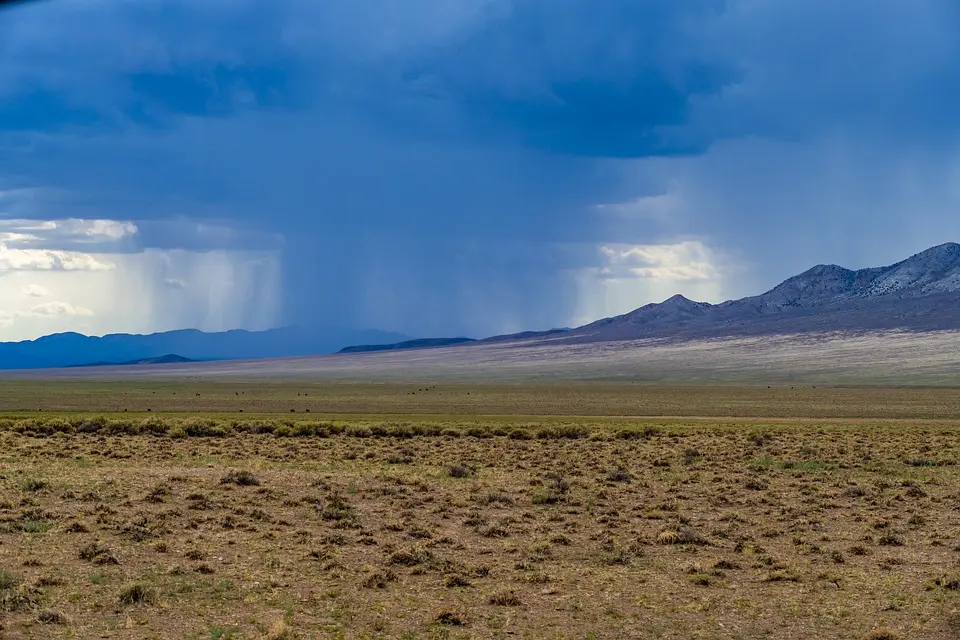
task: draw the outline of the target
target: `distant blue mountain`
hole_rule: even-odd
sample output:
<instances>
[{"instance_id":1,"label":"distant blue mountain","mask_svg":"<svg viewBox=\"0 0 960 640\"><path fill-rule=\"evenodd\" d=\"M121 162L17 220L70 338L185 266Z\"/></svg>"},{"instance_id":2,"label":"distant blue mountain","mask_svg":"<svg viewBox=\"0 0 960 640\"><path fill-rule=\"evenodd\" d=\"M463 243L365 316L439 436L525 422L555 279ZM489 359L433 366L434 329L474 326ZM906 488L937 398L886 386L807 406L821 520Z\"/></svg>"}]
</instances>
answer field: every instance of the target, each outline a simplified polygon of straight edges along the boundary
<instances>
[{"instance_id":1,"label":"distant blue mountain","mask_svg":"<svg viewBox=\"0 0 960 640\"><path fill-rule=\"evenodd\" d=\"M294 326L263 331L234 330L225 332L209 333L190 329L142 335L134 334L112 334L101 337L86 336L78 333L58 333L27 341L0 343L0 369L20 369L65 367L104 362L134 362L174 354L190 360L219 360L289 357L333 353L348 345L394 343L412 339L403 334L373 330L354 330L328 327L320 328Z\"/></svg>"}]
</instances>

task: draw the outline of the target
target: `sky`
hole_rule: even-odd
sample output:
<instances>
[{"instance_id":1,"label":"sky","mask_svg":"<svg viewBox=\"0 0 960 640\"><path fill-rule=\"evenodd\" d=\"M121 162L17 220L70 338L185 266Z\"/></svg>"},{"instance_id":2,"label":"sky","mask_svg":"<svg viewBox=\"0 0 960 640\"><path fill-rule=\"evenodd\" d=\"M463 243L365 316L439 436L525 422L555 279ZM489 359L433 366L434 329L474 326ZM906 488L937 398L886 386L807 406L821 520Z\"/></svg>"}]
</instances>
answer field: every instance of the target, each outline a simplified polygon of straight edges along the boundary
<instances>
[{"instance_id":1,"label":"sky","mask_svg":"<svg viewBox=\"0 0 960 640\"><path fill-rule=\"evenodd\" d=\"M38 0L0 9L0 340L12 340L69 330L98 335L194 327L206 330L301 325L383 329L416 336L483 335L581 324L680 294L711 302L759 293L817 263L834 263L853 268L887 264L960 236L960 6L952 0L244 0Z\"/></svg>"}]
</instances>

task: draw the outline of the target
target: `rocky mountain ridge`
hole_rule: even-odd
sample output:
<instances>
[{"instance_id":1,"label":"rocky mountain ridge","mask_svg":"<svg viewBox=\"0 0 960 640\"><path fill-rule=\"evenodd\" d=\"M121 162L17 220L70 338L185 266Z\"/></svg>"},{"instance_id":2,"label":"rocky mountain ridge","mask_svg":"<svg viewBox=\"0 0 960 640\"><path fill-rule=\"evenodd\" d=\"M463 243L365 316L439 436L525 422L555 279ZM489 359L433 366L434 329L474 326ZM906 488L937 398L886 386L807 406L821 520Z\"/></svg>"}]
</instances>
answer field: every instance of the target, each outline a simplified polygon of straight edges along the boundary
<instances>
[{"instance_id":1,"label":"rocky mountain ridge","mask_svg":"<svg viewBox=\"0 0 960 640\"><path fill-rule=\"evenodd\" d=\"M604 319L573 330L565 339L578 341L654 337L681 337L840 330L865 330L891 328L922 330L960 328L960 244L947 243L926 250L890 266L851 270L835 265L818 265L781 283L766 293L716 304L692 301L678 294L661 303L649 304L623 315Z\"/></svg>"}]
</instances>

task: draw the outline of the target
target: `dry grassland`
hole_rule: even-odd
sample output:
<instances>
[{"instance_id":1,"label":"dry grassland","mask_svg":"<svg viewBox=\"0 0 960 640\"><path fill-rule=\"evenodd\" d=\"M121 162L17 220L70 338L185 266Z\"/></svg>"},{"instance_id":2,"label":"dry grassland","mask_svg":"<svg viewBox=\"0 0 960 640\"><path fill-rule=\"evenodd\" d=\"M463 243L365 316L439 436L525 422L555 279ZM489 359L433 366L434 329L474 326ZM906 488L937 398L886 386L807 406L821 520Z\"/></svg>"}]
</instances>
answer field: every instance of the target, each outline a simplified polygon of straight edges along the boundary
<instances>
[{"instance_id":1,"label":"dry grassland","mask_svg":"<svg viewBox=\"0 0 960 640\"><path fill-rule=\"evenodd\" d=\"M773 638L957 638L960 631L960 424L952 418L890 420L895 402L857 404L885 415L858 420L821 389L819 410L848 415L843 419L694 419L423 417L416 419L295 415L186 417L173 415L13 414L0 422L0 638ZM760 416L766 390L727 389L753 399L753 414ZM923 390L920 397L955 399L955 390ZM948 404L914 411L919 414L948 414L957 407Z\"/></svg>"},{"instance_id":2,"label":"dry grassland","mask_svg":"<svg viewBox=\"0 0 960 640\"><path fill-rule=\"evenodd\" d=\"M498 416L498 421L523 416L675 416L781 418L833 418L960 419L960 387L850 387L815 385L662 385L617 382L501 383L358 383L161 381L52 381L0 380L0 416L39 415L43 412L158 413L248 416L266 414L284 414L293 419L326 416L388 415L407 416L449 416L455 420L470 416Z\"/></svg>"}]
</instances>

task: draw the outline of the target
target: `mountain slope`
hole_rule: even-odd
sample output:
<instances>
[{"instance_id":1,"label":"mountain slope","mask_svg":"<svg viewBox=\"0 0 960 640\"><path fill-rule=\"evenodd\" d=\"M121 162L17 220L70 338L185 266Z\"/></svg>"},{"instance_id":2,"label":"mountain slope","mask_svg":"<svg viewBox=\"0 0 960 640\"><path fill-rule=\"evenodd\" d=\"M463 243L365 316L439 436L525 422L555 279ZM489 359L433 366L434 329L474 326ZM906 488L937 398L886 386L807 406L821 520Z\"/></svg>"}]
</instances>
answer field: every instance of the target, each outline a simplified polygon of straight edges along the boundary
<instances>
[{"instance_id":1,"label":"mountain slope","mask_svg":"<svg viewBox=\"0 0 960 640\"><path fill-rule=\"evenodd\" d=\"M927 250L890 266L853 270L834 265L819 265L785 281L764 294L717 304L695 302L678 295L658 304L649 304L623 315L601 320L573 330L566 339L579 342L654 337L684 338L839 330L867 330L901 328L921 330L960 329L960 244L948 243Z\"/></svg>"},{"instance_id":2,"label":"mountain slope","mask_svg":"<svg viewBox=\"0 0 960 640\"><path fill-rule=\"evenodd\" d=\"M960 244L948 243L927 250L888 267L870 268L853 271L834 265L819 265L782 283L770 291L760 296L744 299L759 301L762 309L779 311L788 308L812 308L855 299L867 299L890 295L898 295L912 298L960 291Z\"/></svg>"},{"instance_id":3,"label":"mountain slope","mask_svg":"<svg viewBox=\"0 0 960 640\"><path fill-rule=\"evenodd\" d=\"M313 355L335 352L346 346L361 343L396 343L410 338L402 334L369 330L353 330L334 328L288 327L263 331L236 330L209 334L198 330L181 330L144 335L128 334L112 334L101 337L86 336L76 333L63 333L46 336L34 340L0 344L0 369L44 368L73 366L99 362L131 362L175 354L190 360L252 359Z\"/></svg>"}]
</instances>

